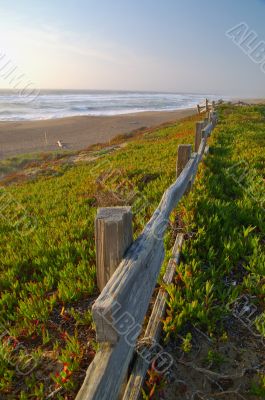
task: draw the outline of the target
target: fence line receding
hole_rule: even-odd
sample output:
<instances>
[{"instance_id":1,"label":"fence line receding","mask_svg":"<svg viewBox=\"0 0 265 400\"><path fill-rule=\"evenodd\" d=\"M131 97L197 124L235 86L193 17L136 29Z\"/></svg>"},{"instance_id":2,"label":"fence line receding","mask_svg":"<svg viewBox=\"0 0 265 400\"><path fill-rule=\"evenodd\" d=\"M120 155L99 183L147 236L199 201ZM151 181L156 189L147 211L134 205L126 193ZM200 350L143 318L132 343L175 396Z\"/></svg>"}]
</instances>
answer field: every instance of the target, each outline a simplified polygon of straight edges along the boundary
<instances>
[{"instance_id":1,"label":"fence line receding","mask_svg":"<svg viewBox=\"0 0 265 400\"><path fill-rule=\"evenodd\" d=\"M185 193L190 190L202 158L208 151L207 140L217 122L217 115L214 109L214 101L211 105L207 100L205 106L198 106L198 113L205 109L207 117L202 121L196 123L195 140L195 152L192 153L192 145L179 145L176 173L177 179L165 192L156 210L138 238L132 243L132 217L130 207L119 207L100 209L96 218L95 227L97 263L97 276L100 293L92 308L93 319L95 324L97 338L100 348L87 371L86 378L75 400L114 400L122 398L124 400L136 400L139 395L149 363L143 353L136 350L141 342L146 354L150 354L150 340L153 345L159 338L161 327L161 320L165 313L167 296L165 290L159 290L146 330L142 333L142 327L157 281L164 258L164 235L168 225L170 215ZM168 284L172 281L176 265L179 261L180 251L183 240L183 234L178 234L174 245L172 257L168 264L164 278L164 283ZM129 378L128 370L134 355L134 361Z\"/></svg>"}]
</instances>

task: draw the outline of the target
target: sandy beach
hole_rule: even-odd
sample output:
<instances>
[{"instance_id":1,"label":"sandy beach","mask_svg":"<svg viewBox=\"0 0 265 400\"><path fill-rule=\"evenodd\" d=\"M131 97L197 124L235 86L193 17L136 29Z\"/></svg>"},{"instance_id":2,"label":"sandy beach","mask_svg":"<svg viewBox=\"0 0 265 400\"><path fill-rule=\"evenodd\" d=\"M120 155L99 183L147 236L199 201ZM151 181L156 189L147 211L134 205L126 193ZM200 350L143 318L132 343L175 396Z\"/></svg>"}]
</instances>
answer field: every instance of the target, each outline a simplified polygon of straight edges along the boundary
<instances>
[{"instance_id":1,"label":"sandy beach","mask_svg":"<svg viewBox=\"0 0 265 400\"><path fill-rule=\"evenodd\" d=\"M148 128L160 125L164 123L178 120L196 113L195 109L180 110L167 112L145 112L113 116L80 116L58 119L54 119L31 121L0 122L0 159L6 158L20 154L58 150L59 148L57 142L59 140L67 150L79 150L93 144L106 142L118 135L122 134L126 134L144 127Z\"/></svg>"}]
</instances>

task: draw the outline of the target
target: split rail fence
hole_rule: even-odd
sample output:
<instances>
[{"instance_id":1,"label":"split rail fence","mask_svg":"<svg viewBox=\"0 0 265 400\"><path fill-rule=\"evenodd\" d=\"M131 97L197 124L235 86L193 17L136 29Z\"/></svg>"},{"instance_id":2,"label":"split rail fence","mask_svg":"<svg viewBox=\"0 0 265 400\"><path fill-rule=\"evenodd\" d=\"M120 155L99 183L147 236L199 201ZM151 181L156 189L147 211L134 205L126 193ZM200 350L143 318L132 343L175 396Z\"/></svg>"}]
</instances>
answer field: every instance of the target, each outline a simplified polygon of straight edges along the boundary
<instances>
[{"instance_id":1,"label":"split rail fence","mask_svg":"<svg viewBox=\"0 0 265 400\"><path fill-rule=\"evenodd\" d=\"M201 105L198 104L197 107L198 114L200 114L204 112L209 113L207 112L214 111L215 106L215 102L213 100L211 104L208 99L206 99L205 104Z\"/></svg>"},{"instance_id":2,"label":"split rail fence","mask_svg":"<svg viewBox=\"0 0 265 400\"><path fill-rule=\"evenodd\" d=\"M142 333L142 328L157 281L164 258L164 236L171 213L186 192L189 191L196 176L199 164L203 157L208 151L207 140L217 122L217 115L214 109L214 105L206 101L205 109L207 118L202 121L196 123L195 140L195 152L192 153L192 145L178 145L177 172L177 179L165 192L158 207L138 238L133 242L132 215L130 207L100 208L98 212L95 223L97 270L97 282L101 293L92 307L93 318L95 325L97 338L100 348L87 371L86 377L75 400L135 400L139 398L147 369L150 364L150 356L157 352L157 362L162 363L167 361L165 356L159 347L159 339L161 328L161 320L165 314L167 293L161 288L158 292L146 329ZM179 262L181 248L183 241L183 234L177 234L172 256L169 262L163 280L165 284L170 284L173 278L176 266Z\"/></svg>"}]
</instances>

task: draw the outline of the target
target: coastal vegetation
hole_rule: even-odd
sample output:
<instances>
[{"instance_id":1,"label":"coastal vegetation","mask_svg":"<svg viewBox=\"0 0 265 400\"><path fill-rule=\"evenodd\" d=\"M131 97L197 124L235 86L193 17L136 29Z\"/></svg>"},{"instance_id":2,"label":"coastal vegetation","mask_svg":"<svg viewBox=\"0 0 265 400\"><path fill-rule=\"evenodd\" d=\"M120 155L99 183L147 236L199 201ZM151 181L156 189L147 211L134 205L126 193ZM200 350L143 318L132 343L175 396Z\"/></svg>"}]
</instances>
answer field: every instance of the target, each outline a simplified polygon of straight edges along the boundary
<instances>
[{"instance_id":1,"label":"coastal vegetation","mask_svg":"<svg viewBox=\"0 0 265 400\"><path fill-rule=\"evenodd\" d=\"M178 143L192 142L196 116L183 121L156 129L143 131L129 138L119 137L114 141L114 145L121 144L115 152L99 146L87 151L89 161L73 163L71 157L63 162L49 161L39 165L28 165L27 169L4 179L0 194L2 206L0 224L1 257L0 280L1 297L0 301L2 338L0 367L1 375L0 391L7 398L46 398L49 393L62 388L56 396L73 395L84 377L86 368L93 357L97 346L95 341L90 309L92 302L98 294L95 282L95 261L94 222L97 207L111 205L132 204L134 212L134 232L136 237L150 217L165 190L175 178L176 157ZM30 374L19 373L15 366L25 359L30 360L25 366L34 368ZM36 170L43 171L39 175Z\"/></svg>"},{"instance_id":2,"label":"coastal vegetation","mask_svg":"<svg viewBox=\"0 0 265 400\"><path fill-rule=\"evenodd\" d=\"M107 146L96 146L73 160L73 155L40 161L4 179L0 191L1 204L0 225L0 313L1 330L0 357L0 395L8 399L45 399L52 395L59 399L73 399L85 375L85 371L97 349L90 306L98 294L95 279L94 220L98 206L131 205L134 213L134 235L137 237L157 206L163 193L176 177L176 157L178 144L194 142L194 128L198 115L179 122L139 132L129 137L119 137ZM257 308L252 328L257 342L265 335L264 308L265 239L264 196L265 156L264 106L243 106L221 105L219 109L220 121L210 140L210 153L201 166L192 191L183 200L174 212L165 240L167 261L177 232L184 232L186 238L181 263L177 268L175 282L167 288L169 298L167 316L163 324L165 346L178 342L180 334L185 339L181 345L185 354L193 350L194 330L198 329L214 341L211 347L207 349L207 362L219 366L224 363L223 356L216 351L216 344L223 340L231 341L231 306L243 296L247 296ZM264 377L259 371L248 381L250 393L254 396L264 396ZM144 395L153 398L148 391L148 384Z\"/></svg>"},{"instance_id":3,"label":"coastal vegetation","mask_svg":"<svg viewBox=\"0 0 265 400\"><path fill-rule=\"evenodd\" d=\"M185 392L189 399L197 392L204 398L217 398L222 395L226 398L262 399L265 394L264 354L265 314L264 310L265 282L265 193L264 189L265 169L265 123L265 106L243 107L224 105L218 108L220 121L214 131L210 141L210 153L201 166L192 191L179 208L186 240L182 250L182 261L176 270L175 282L168 287L169 298L167 314L164 323L164 339L175 358L178 371L176 377L175 398L180 400Z\"/></svg>"}]
</instances>

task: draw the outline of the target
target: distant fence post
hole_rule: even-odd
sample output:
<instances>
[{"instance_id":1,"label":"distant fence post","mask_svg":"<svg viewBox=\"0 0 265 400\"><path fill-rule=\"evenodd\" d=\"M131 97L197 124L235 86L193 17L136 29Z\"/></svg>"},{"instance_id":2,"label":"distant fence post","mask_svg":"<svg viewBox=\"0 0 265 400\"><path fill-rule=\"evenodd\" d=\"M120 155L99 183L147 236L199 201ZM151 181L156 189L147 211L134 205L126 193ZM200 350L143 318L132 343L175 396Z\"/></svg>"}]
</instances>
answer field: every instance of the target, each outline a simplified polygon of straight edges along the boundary
<instances>
[{"instance_id":1,"label":"distant fence post","mask_svg":"<svg viewBox=\"0 0 265 400\"><path fill-rule=\"evenodd\" d=\"M215 110L213 113L214 127L215 127L218 121L218 116Z\"/></svg>"},{"instance_id":2,"label":"distant fence post","mask_svg":"<svg viewBox=\"0 0 265 400\"><path fill-rule=\"evenodd\" d=\"M210 112L210 122L212 123L213 129L216 125L217 121L217 116L215 111L211 111L213 112Z\"/></svg>"},{"instance_id":3,"label":"distant fence post","mask_svg":"<svg viewBox=\"0 0 265 400\"><path fill-rule=\"evenodd\" d=\"M196 123L195 140L195 152L198 152L199 147L201 142L202 136L202 131L204 127L204 122L201 121Z\"/></svg>"},{"instance_id":4,"label":"distant fence post","mask_svg":"<svg viewBox=\"0 0 265 400\"><path fill-rule=\"evenodd\" d=\"M203 130L202 128L201 135L201 139L207 139L207 132L205 128Z\"/></svg>"},{"instance_id":5,"label":"distant fence post","mask_svg":"<svg viewBox=\"0 0 265 400\"><path fill-rule=\"evenodd\" d=\"M106 208L98 208L97 215L95 221L96 256L96 265L97 285L101 292L117 268L123 257L126 251L133 241L132 216L131 207L110 207Z\"/></svg>"},{"instance_id":6,"label":"distant fence post","mask_svg":"<svg viewBox=\"0 0 265 400\"><path fill-rule=\"evenodd\" d=\"M206 112L210 111L209 110L209 101L206 97Z\"/></svg>"},{"instance_id":7,"label":"distant fence post","mask_svg":"<svg viewBox=\"0 0 265 400\"><path fill-rule=\"evenodd\" d=\"M177 177L179 176L182 171L185 167L188 161L190 160L192 151L192 145L190 144L182 144L178 146L177 168Z\"/></svg>"}]
</instances>

